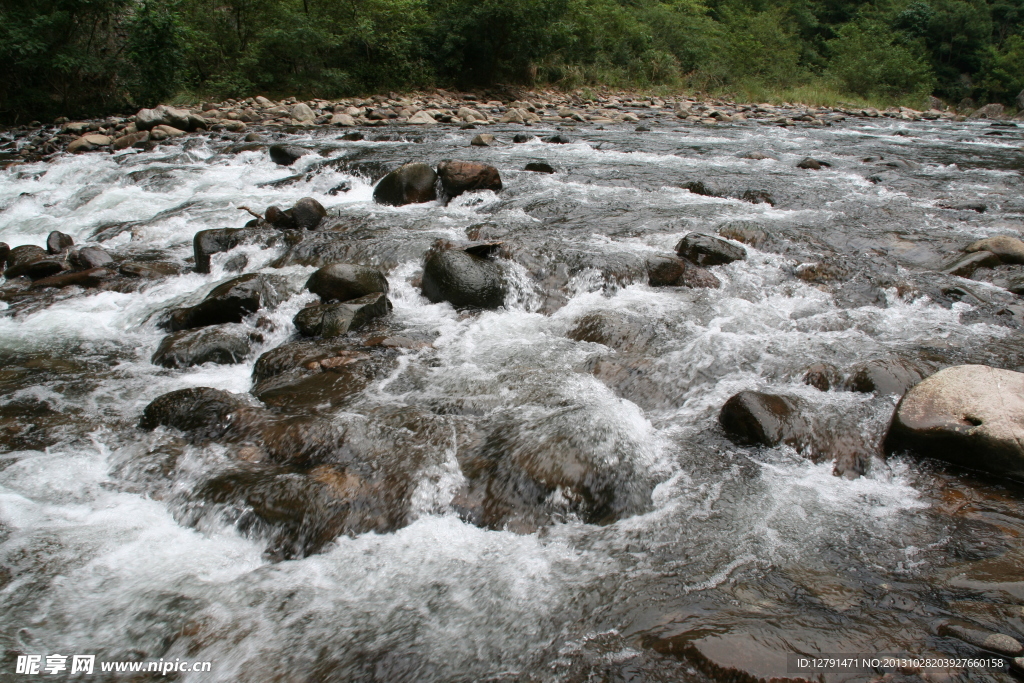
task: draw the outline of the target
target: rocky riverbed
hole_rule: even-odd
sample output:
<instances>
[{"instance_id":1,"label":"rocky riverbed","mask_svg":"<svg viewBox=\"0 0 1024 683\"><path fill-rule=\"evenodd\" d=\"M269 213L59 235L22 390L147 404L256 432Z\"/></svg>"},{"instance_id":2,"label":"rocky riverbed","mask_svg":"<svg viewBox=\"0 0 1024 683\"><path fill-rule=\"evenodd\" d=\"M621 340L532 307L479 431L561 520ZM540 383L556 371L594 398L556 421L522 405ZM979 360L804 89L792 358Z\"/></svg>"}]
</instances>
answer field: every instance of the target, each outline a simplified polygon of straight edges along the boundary
<instances>
[{"instance_id":1,"label":"rocky riverbed","mask_svg":"<svg viewBox=\"0 0 1024 683\"><path fill-rule=\"evenodd\" d=\"M78 652L119 660L191 658L215 663L204 681L331 681L820 680L817 673L790 672L786 654L903 653L932 657L995 657L989 670L831 672L825 680L1008 680L1024 661L1024 586L1019 575L1024 527L1024 278L1022 129L991 108L972 119L947 111L855 111L602 95L594 101L546 92L499 101L441 92L427 96L324 102L249 100L185 110L162 106L127 119L71 123L9 140L1 190L0 381L0 646L5 667L20 654Z\"/></svg>"}]
</instances>

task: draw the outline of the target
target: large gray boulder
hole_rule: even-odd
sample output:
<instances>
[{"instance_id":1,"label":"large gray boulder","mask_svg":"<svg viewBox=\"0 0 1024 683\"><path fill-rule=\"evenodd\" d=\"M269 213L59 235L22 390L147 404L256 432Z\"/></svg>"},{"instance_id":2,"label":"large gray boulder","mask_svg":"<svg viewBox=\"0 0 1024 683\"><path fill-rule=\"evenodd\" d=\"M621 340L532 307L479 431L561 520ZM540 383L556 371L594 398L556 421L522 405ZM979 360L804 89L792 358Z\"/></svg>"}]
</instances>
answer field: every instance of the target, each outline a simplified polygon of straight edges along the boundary
<instances>
[{"instance_id":1,"label":"large gray boulder","mask_svg":"<svg viewBox=\"0 0 1024 683\"><path fill-rule=\"evenodd\" d=\"M457 308L497 309L504 304L506 288L502 274L498 264L485 257L459 249L436 246L427 254L422 281L422 291L425 297L433 303L447 301Z\"/></svg>"},{"instance_id":2,"label":"large gray boulder","mask_svg":"<svg viewBox=\"0 0 1024 683\"><path fill-rule=\"evenodd\" d=\"M502 182L498 170L493 166L477 162L444 160L438 164L437 172L445 193L448 197L455 197L465 192L480 190L491 190L495 192L502 190Z\"/></svg>"},{"instance_id":3,"label":"large gray boulder","mask_svg":"<svg viewBox=\"0 0 1024 683\"><path fill-rule=\"evenodd\" d=\"M182 331L171 334L164 338L151 359L154 364L170 368L183 368L205 363L226 364L239 363L247 356L258 337L242 326L227 324Z\"/></svg>"},{"instance_id":4,"label":"large gray boulder","mask_svg":"<svg viewBox=\"0 0 1024 683\"><path fill-rule=\"evenodd\" d=\"M184 131L195 129L195 123L190 117L188 111L164 105L151 109L142 109L136 115L135 125L138 130L150 130L156 126L165 125Z\"/></svg>"},{"instance_id":5,"label":"large gray boulder","mask_svg":"<svg viewBox=\"0 0 1024 683\"><path fill-rule=\"evenodd\" d=\"M408 163L385 176L374 189L373 198L375 202L386 205L399 206L412 203L421 203L433 201L437 198L436 185L438 177L434 170L424 163Z\"/></svg>"},{"instance_id":6,"label":"large gray boulder","mask_svg":"<svg viewBox=\"0 0 1024 683\"><path fill-rule=\"evenodd\" d=\"M1024 373L978 365L963 365L945 369L927 378L908 391L896 408L885 442L885 452L911 451L922 456L935 458L957 465L1024 480Z\"/></svg>"},{"instance_id":7,"label":"large gray boulder","mask_svg":"<svg viewBox=\"0 0 1024 683\"><path fill-rule=\"evenodd\" d=\"M390 289L384 274L372 267L351 264L335 263L323 267L312 274L304 286L311 292L318 295L324 303L337 302L344 302L378 292L386 294Z\"/></svg>"}]
</instances>

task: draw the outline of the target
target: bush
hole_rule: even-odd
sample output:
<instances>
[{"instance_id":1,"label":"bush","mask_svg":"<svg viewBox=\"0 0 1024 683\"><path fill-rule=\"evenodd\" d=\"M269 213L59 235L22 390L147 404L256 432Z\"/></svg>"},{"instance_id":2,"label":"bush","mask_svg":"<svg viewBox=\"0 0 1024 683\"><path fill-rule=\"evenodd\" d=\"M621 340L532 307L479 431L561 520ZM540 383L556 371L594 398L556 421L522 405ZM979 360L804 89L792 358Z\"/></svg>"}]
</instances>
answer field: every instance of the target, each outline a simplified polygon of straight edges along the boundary
<instances>
[{"instance_id":1,"label":"bush","mask_svg":"<svg viewBox=\"0 0 1024 683\"><path fill-rule=\"evenodd\" d=\"M877 22L860 20L845 25L839 30L837 38L828 42L830 57L826 71L846 90L862 96L894 100L914 95L921 99L933 90L934 76L924 57L924 47L920 41L909 41L902 35Z\"/></svg>"}]
</instances>

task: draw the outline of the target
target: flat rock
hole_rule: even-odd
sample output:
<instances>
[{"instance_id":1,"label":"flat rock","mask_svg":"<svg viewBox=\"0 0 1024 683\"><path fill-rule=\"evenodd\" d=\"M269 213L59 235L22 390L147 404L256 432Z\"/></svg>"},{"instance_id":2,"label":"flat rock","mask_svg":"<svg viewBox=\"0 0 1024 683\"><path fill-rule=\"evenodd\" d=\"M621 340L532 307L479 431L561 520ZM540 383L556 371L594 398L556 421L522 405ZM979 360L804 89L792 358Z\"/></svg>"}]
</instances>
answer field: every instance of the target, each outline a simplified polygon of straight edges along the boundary
<instances>
[{"instance_id":1,"label":"flat rock","mask_svg":"<svg viewBox=\"0 0 1024 683\"><path fill-rule=\"evenodd\" d=\"M677 244L676 249L678 255L700 266L710 266L726 264L746 258L746 250L723 239L702 233L689 233Z\"/></svg>"},{"instance_id":2,"label":"flat rock","mask_svg":"<svg viewBox=\"0 0 1024 683\"><path fill-rule=\"evenodd\" d=\"M966 248L968 253L987 251L997 256L1003 263L1012 264L1024 264L1024 241L1014 237L1006 236L998 236L980 240L973 243Z\"/></svg>"},{"instance_id":3,"label":"flat rock","mask_svg":"<svg viewBox=\"0 0 1024 683\"><path fill-rule=\"evenodd\" d=\"M171 332L226 323L239 323L247 316L263 308L272 308L283 299L287 292L287 282L283 277L252 273L234 278L215 287L202 302L194 306L172 310L164 325Z\"/></svg>"},{"instance_id":4,"label":"flat rock","mask_svg":"<svg viewBox=\"0 0 1024 683\"><path fill-rule=\"evenodd\" d=\"M261 340L259 336L239 325L225 324L177 332L164 337L151 360L156 365L171 368L183 368L206 363L223 364L232 364L242 362L252 349L253 342Z\"/></svg>"}]
</instances>

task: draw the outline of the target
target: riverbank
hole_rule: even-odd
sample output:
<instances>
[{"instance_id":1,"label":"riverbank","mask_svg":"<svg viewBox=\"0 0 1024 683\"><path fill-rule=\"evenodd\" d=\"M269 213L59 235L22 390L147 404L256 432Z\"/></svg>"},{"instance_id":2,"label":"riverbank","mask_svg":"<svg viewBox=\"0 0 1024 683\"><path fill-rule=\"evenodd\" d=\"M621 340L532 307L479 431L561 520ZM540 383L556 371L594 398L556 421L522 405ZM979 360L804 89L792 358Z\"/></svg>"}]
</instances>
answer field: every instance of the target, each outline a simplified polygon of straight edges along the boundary
<instances>
[{"instance_id":1,"label":"riverbank","mask_svg":"<svg viewBox=\"0 0 1024 683\"><path fill-rule=\"evenodd\" d=\"M624 92L595 92L586 90L569 93L551 90L517 93L519 99L490 99L481 95L439 90L429 93L328 100L318 99L301 101L293 97L275 101L262 97L203 104L194 108L161 107L140 110L135 116L73 121L59 119L52 125L23 126L5 130L0 148L0 163L6 164L45 159L64 152L115 151L129 147L148 148L161 141L193 132L244 134L263 131L300 132L306 128L331 127L342 129L396 125L476 127L501 124L573 126L627 124L642 126L714 125L745 122L782 126L828 126L849 117L906 120L964 120L968 117L1002 119L1007 114L1001 104L988 105L965 114L951 108L918 110L898 106L882 110L875 108L811 106L797 103L767 104L744 104L724 99L684 97L661 97Z\"/></svg>"}]
</instances>

